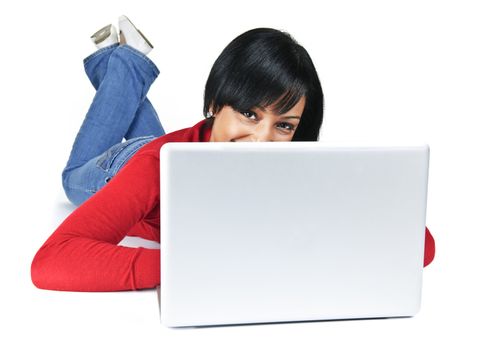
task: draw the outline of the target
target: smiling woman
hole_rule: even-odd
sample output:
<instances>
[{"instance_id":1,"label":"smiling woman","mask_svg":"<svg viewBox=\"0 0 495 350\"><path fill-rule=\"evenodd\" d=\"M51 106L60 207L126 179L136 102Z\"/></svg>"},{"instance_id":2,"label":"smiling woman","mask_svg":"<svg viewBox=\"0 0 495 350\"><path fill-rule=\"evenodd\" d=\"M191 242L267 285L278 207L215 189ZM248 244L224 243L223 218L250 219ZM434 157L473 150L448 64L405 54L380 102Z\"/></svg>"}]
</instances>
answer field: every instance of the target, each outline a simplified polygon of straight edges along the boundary
<instances>
[{"instance_id":1,"label":"smiling woman","mask_svg":"<svg viewBox=\"0 0 495 350\"><path fill-rule=\"evenodd\" d=\"M89 79L97 91L76 138L62 177L64 189L70 201L79 207L59 226L38 251L33 260L31 268L32 281L39 288L59 290L86 291L110 291L152 288L160 284L160 254L158 249L132 248L117 245L127 235L156 241L160 241L159 151L166 142L271 141L317 141L323 115L323 94L316 71L307 52L286 33L274 29L262 28L251 30L234 39L223 51L213 66L205 88L204 119L192 127L166 134L151 103L145 95L160 71L146 55L154 47L126 17L122 16L119 21L120 35L110 24L91 36L98 50L83 61ZM431 241L426 251L434 252Z\"/></svg>"},{"instance_id":2,"label":"smiling woman","mask_svg":"<svg viewBox=\"0 0 495 350\"><path fill-rule=\"evenodd\" d=\"M323 94L317 72L307 51L287 33L268 28L257 28L249 31L235 38L223 51L217 59L212 68L205 87L204 115L215 117L211 141L317 141L323 118Z\"/></svg>"}]
</instances>

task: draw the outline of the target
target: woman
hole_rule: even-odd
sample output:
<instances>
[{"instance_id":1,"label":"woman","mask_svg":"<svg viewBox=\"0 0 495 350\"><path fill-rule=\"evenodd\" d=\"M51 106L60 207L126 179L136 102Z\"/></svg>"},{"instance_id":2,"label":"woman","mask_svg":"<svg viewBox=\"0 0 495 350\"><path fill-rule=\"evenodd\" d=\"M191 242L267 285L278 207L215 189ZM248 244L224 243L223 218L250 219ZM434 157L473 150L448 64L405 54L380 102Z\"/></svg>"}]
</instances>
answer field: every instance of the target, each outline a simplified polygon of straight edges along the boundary
<instances>
[{"instance_id":1,"label":"woman","mask_svg":"<svg viewBox=\"0 0 495 350\"><path fill-rule=\"evenodd\" d=\"M117 245L126 235L159 241L159 149L166 142L317 141L323 117L323 95L318 76L308 53L287 34L273 29L261 28L249 31L234 39L222 52L212 67L205 89L203 114L207 118L192 127L165 134L154 110L146 95L159 70L146 55L153 47L125 16L119 19L120 39L111 25L97 32L92 37L99 50L84 60L85 69L97 92L74 143L67 165L63 172L63 185L68 198L79 207L64 221L42 246L34 258L31 270L33 284L44 289L83 291L110 291L152 288L160 283L160 255L157 249L123 247ZM434 250L433 239L426 229L425 266L433 259Z\"/></svg>"}]
</instances>

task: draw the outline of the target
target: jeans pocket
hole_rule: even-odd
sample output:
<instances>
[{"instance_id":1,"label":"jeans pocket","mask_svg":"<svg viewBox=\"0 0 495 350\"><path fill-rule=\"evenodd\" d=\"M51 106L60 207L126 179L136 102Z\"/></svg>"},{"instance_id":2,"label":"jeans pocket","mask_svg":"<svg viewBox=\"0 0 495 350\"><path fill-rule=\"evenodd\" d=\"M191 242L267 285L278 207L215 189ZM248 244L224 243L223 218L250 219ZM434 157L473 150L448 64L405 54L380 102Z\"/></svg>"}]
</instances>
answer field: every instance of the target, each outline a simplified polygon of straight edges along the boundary
<instances>
[{"instance_id":1,"label":"jeans pocket","mask_svg":"<svg viewBox=\"0 0 495 350\"><path fill-rule=\"evenodd\" d=\"M118 154L126 147L125 143L121 143L113 146L103 153L98 159L96 163L96 166L106 171L108 171L109 170Z\"/></svg>"},{"instance_id":2,"label":"jeans pocket","mask_svg":"<svg viewBox=\"0 0 495 350\"><path fill-rule=\"evenodd\" d=\"M116 173L140 148L157 137L151 136L144 136L130 139L126 141L115 145L111 147L100 156L96 162L96 166L108 172L115 164L117 159L119 159L118 165L118 169L113 169L113 173Z\"/></svg>"}]
</instances>

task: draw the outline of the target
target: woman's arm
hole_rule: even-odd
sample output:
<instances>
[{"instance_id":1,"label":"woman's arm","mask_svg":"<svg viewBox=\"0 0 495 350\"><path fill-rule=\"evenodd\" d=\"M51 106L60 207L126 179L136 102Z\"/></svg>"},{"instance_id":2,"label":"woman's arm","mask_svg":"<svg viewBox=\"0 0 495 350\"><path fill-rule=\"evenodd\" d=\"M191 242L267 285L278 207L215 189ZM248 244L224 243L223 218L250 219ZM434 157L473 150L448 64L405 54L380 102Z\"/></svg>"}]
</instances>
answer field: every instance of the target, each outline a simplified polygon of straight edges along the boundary
<instances>
[{"instance_id":1,"label":"woman's arm","mask_svg":"<svg viewBox=\"0 0 495 350\"><path fill-rule=\"evenodd\" d=\"M424 267L425 267L430 264L433 260L435 255L435 241L428 228L426 226L425 235L425 241L424 262Z\"/></svg>"},{"instance_id":2,"label":"woman's arm","mask_svg":"<svg viewBox=\"0 0 495 350\"><path fill-rule=\"evenodd\" d=\"M31 268L32 282L39 288L45 289L75 291L107 291L132 290L155 287L160 281L160 253L158 249L131 248L116 245L122 240L129 230L145 217L149 212L159 204L159 159L150 155L139 155L131 159L128 163L109 183L72 213L47 240L34 257Z\"/></svg>"},{"instance_id":3,"label":"woman's arm","mask_svg":"<svg viewBox=\"0 0 495 350\"><path fill-rule=\"evenodd\" d=\"M33 260L31 270L32 281L39 288L45 289L79 291L109 291L142 289L154 287L160 283L160 251L155 249L121 247L117 245L131 229L159 204L159 159L150 155L140 155L133 158L108 184L71 214L48 239L39 250ZM425 243L424 266L430 265L435 255L435 242L427 227L425 233Z\"/></svg>"}]
</instances>

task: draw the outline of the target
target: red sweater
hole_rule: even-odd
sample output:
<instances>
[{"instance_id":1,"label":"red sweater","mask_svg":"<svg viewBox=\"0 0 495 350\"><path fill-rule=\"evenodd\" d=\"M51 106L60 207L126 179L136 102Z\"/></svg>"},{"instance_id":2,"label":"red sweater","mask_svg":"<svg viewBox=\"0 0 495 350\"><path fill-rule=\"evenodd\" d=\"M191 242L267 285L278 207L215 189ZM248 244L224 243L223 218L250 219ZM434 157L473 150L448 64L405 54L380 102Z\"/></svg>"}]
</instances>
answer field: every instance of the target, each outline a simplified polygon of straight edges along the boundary
<instances>
[{"instance_id":1,"label":"red sweater","mask_svg":"<svg viewBox=\"0 0 495 350\"><path fill-rule=\"evenodd\" d=\"M117 244L126 236L136 236L159 242L160 236L159 152L162 145L168 142L208 142L212 131L204 119L203 120L192 127L176 131L160 137L141 148L109 183L69 215L42 246L34 257L31 268L32 281L38 288L57 290L80 291L107 291L132 290L156 287L160 282L160 251L155 249L123 247ZM433 238L426 227L424 267L434 259L435 247Z\"/></svg>"}]
</instances>

